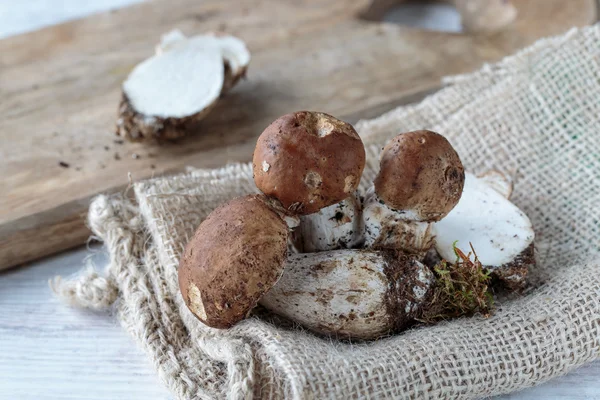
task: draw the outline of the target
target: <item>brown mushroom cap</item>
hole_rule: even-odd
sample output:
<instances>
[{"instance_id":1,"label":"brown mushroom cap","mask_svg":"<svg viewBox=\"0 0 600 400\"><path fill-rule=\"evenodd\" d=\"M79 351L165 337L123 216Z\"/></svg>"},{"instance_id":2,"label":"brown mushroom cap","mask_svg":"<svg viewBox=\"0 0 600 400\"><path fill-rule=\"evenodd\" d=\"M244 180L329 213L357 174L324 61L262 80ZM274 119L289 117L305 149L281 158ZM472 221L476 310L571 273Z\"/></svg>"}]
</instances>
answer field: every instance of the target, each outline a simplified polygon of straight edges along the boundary
<instances>
[{"instance_id":1,"label":"brown mushroom cap","mask_svg":"<svg viewBox=\"0 0 600 400\"><path fill-rule=\"evenodd\" d=\"M458 202L461 196L465 179L464 168L458 155L446 138L439 134L428 130L419 130L400 134L387 143L382 153L380 163L380 170L374 182L377 195L391 208L411 212L416 220L427 221L437 221L447 215Z\"/></svg>"},{"instance_id":2,"label":"brown mushroom cap","mask_svg":"<svg viewBox=\"0 0 600 400\"><path fill-rule=\"evenodd\" d=\"M288 227L282 218L263 201L264 197L256 194L234 199L214 210L200 225L191 240L187 245L181 260L178 273L180 290L189 309L206 325L217 328L227 328L242 320L257 303L261 296L273 286L282 274L286 257L288 233Z\"/></svg>"},{"instance_id":3,"label":"brown mushroom cap","mask_svg":"<svg viewBox=\"0 0 600 400\"><path fill-rule=\"evenodd\" d=\"M254 179L257 186L266 195L277 198L285 208L294 213L302 215L311 214L327 206L340 202L357 189L365 163L365 152L363 143L352 126L327 114L316 112L301 111L282 116L269 125L258 139L253 158Z\"/></svg>"}]
</instances>

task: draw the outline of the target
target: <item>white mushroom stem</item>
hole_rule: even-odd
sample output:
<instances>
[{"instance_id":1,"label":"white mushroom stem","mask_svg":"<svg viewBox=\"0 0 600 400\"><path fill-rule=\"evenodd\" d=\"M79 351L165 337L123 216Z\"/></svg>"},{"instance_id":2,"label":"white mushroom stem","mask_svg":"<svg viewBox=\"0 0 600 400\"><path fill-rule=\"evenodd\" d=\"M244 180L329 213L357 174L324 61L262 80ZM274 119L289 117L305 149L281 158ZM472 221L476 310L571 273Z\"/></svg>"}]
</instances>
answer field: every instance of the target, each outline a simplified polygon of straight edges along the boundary
<instances>
[{"instance_id":1,"label":"white mushroom stem","mask_svg":"<svg viewBox=\"0 0 600 400\"><path fill-rule=\"evenodd\" d=\"M355 193L339 203L324 208L315 213L300 217L300 223L294 234L294 242L298 248L307 253L314 252L356 247L362 242L361 211L361 207L360 200L357 193Z\"/></svg>"},{"instance_id":2,"label":"white mushroom stem","mask_svg":"<svg viewBox=\"0 0 600 400\"><path fill-rule=\"evenodd\" d=\"M396 249L418 255L422 255L433 246L433 235L432 230L433 224L427 222L415 221L416 215L411 211L404 211L391 209L378 197L373 188L370 188L365 196L363 206L364 246L367 248L379 248Z\"/></svg>"},{"instance_id":3,"label":"white mushroom stem","mask_svg":"<svg viewBox=\"0 0 600 400\"><path fill-rule=\"evenodd\" d=\"M525 285L528 267L534 263L533 245L534 233L531 222L523 212L501 194L486 183L486 181L467 173L463 194L457 206L444 218L435 224L433 230L435 237L435 247L441 257L452 262L455 258L453 244L466 254L470 253L472 245L482 265L488 269L507 286L512 289L517 289Z\"/></svg>"},{"instance_id":4,"label":"white mushroom stem","mask_svg":"<svg viewBox=\"0 0 600 400\"><path fill-rule=\"evenodd\" d=\"M273 312L288 318L316 332L354 338L371 339L402 329L410 325L418 315L422 307L429 299L435 278L429 269L413 258L391 251L376 251L338 250L333 251L305 254L294 254L289 256L283 275L274 287L262 297L259 303Z\"/></svg>"}]
</instances>

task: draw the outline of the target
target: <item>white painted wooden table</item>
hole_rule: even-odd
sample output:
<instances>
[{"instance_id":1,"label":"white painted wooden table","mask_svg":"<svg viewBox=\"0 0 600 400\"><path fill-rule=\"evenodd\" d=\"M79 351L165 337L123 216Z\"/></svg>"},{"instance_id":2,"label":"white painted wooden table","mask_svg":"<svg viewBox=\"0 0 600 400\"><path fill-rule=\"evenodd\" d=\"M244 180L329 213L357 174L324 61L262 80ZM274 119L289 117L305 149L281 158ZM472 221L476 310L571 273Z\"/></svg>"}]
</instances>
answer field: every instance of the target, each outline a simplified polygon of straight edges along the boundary
<instances>
[{"instance_id":1,"label":"white painted wooden table","mask_svg":"<svg viewBox=\"0 0 600 400\"><path fill-rule=\"evenodd\" d=\"M28 266L0 273L0 400L127 399L162 400L173 398L156 377L148 360L111 316L69 308L52 297L47 281L57 275L67 276L77 272L89 257L100 269L106 264L106 255L98 248L76 250L46 259ZM71 0L0 0L0 38L34 29L43 26L132 3L140 0L99 0L95 1ZM589 400L600 399L600 362L596 362L541 386L503 397L512 400L539 399L574 399ZM424 16L417 10L423 24L430 27L445 24L445 30L455 30L456 18L445 10L439 10L431 17ZM405 20L406 14L397 17Z\"/></svg>"}]
</instances>

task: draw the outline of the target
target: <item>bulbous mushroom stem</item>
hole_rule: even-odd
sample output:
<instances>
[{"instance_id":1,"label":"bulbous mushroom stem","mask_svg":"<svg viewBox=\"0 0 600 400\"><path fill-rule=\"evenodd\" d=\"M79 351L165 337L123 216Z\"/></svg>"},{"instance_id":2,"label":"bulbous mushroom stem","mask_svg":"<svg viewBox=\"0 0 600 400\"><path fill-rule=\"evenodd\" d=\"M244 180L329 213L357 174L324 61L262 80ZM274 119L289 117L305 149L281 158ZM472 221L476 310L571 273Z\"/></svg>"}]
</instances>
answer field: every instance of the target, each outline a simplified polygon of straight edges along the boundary
<instances>
[{"instance_id":1,"label":"bulbous mushroom stem","mask_svg":"<svg viewBox=\"0 0 600 400\"><path fill-rule=\"evenodd\" d=\"M435 277L429 269L414 258L392 251L342 250L304 254L295 254L290 256L286 264L282 277L272 289L261 298L260 304L273 312L288 318L315 332L333 335L343 338L373 339L392 332L401 330L411 325L431 296L435 281Z\"/></svg>"}]
</instances>

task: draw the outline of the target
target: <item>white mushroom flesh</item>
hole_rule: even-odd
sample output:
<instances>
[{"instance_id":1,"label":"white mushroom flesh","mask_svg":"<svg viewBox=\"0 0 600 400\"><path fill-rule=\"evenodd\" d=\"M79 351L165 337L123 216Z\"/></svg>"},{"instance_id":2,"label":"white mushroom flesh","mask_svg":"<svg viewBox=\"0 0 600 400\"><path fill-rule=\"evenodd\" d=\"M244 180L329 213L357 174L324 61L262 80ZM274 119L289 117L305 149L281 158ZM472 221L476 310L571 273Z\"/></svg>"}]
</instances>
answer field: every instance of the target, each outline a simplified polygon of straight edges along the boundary
<instances>
[{"instance_id":1,"label":"white mushroom flesh","mask_svg":"<svg viewBox=\"0 0 600 400\"><path fill-rule=\"evenodd\" d=\"M361 213L361 207L360 200L357 193L355 193L339 203L326 207L315 213L300 217L300 223L294 235L296 246L306 252L313 252L355 247L362 242Z\"/></svg>"},{"instance_id":2,"label":"white mushroom flesh","mask_svg":"<svg viewBox=\"0 0 600 400\"><path fill-rule=\"evenodd\" d=\"M528 217L518 208L497 191L480 179L471 174L466 174L464 190L460 200L456 207L442 220L434 224L435 246L440 256L447 260L452 260L456 258L453 247L456 241L456 247L468 254L471 250L471 243L481 263L491 269L510 263L514 260L530 246L534 239L534 233L532 225Z\"/></svg>"},{"instance_id":3,"label":"white mushroom flesh","mask_svg":"<svg viewBox=\"0 0 600 400\"><path fill-rule=\"evenodd\" d=\"M423 254L433 246L433 242L432 223L415 221L416 214L411 211L400 211L391 209L378 197L373 188L370 188L367 192L363 204L364 247L369 248L386 248L403 250L415 254Z\"/></svg>"},{"instance_id":4,"label":"white mushroom flesh","mask_svg":"<svg viewBox=\"0 0 600 400\"><path fill-rule=\"evenodd\" d=\"M241 73L247 66L250 60L250 54L242 40L229 36L201 35L187 39L180 31L173 31L163 36L161 42L157 47L157 54L136 66L123 84L123 90L134 110L143 115L162 118L181 118L197 114L212 105L221 94L224 86L224 63L228 64L233 75Z\"/></svg>"}]
</instances>

